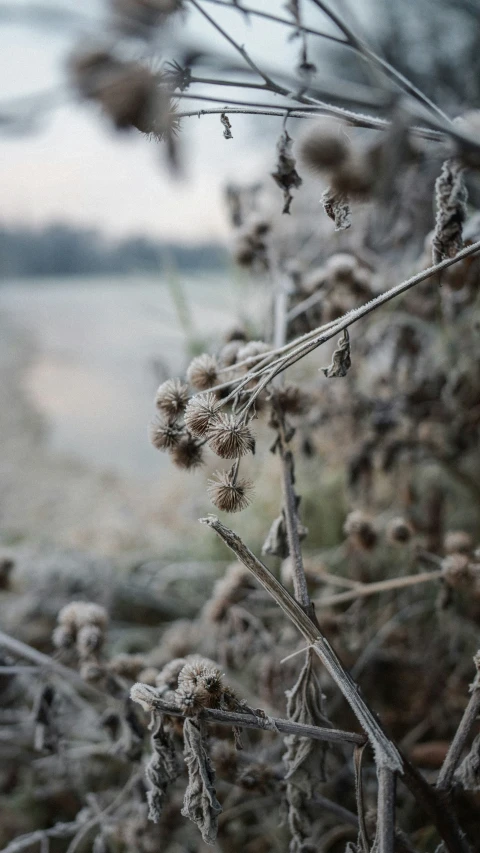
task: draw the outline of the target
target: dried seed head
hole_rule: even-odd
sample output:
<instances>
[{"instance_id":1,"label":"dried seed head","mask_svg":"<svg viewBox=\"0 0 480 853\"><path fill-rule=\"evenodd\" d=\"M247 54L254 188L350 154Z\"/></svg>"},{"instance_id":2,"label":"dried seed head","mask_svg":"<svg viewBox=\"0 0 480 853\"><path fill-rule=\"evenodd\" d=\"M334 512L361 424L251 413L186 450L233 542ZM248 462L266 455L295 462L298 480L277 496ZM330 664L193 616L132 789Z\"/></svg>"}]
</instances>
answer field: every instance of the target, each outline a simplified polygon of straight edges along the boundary
<instances>
[{"instance_id":1,"label":"dried seed head","mask_svg":"<svg viewBox=\"0 0 480 853\"><path fill-rule=\"evenodd\" d=\"M66 605L59 611L57 619L58 623L75 635L77 630L85 625L96 625L104 631L108 623L108 614L104 607L95 603L80 601L74 601Z\"/></svg>"},{"instance_id":2,"label":"dried seed head","mask_svg":"<svg viewBox=\"0 0 480 853\"><path fill-rule=\"evenodd\" d=\"M343 161L335 171L332 176L332 190L348 196L365 197L369 195L373 188L375 177L375 172L371 160L365 152L356 151L351 153Z\"/></svg>"},{"instance_id":3,"label":"dried seed head","mask_svg":"<svg viewBox=\"0 0 480 853\"><path fill-rule=\"evenodd\" d=\"M207 692L201 688L193 687L188 685L178 688L175 692L175 702L186 716L192 716L196 714L204 708L209 706L209 696Z\"/></svg>"},{"instance_id":4,"label":"dried seed head","mask_svg":"<svg viewBox=\"0 0 480 853\"><path fill-rule=\"evenodd\" d=\"M170 418L175 418L184 411L189 396L188 391L188 386L184 384L178 379L170 379L160 385L156 393L155 401L155 405Z\"/></svg>"},{"instance_id":5,"label":"dried seed head","mask_svg":"<svg viewBox=\"0 0 480 853\"><path fill-rule=\"evenodd\" d=\"M240 327L233 327L228 331L224 337L225 343L228 343L236 341L240 342L244 342L248 339L245 330Z\"/></svg>"},{"instance_id":6,"label":"dried seed head","mask_svg":"<svg viewBox=\"0 0 480 853\"><path fill-rule=\"evenodd\" d=\"M138 680L138 673L145 668L145 659L143 655L120 653L113 657L109 662L108 666L109 670L119 676L134 680Z\"/></svg>"},{"instance_id":7,"label":"dried seed head","mask_svg":"<svg viewBox=\"0 0 480 853\"><path fill-rule=\"evenodd\" d=\"M243 511L250 504L250 497L253 487L251 482L242 478L238 478L234 481L232 472L218 471L214 476L217 478L209 480L207 491L212 502L220 511L231 512Z\"/></svg>"},{"instance_id":8,"label":"dried seed head","mask_svg":"<svg viewBox=\"0 0 480 853\"><path fill-rule=\"evenodd\" d=\"M177 467L187 470L192 470L202 465L204 461L202 447L198 440L187 434L171 451L170 455L173 462Z\"/></svg>"},{"instance_id":9,"label":"dried seed head","mask_svg":"<svg viewBox=\"0 0 480 853\"><path fill-rule=\"evenodd\" d=\"M176 658L165 665L158 675L156 680L156 684L158 688L166 687L170 690L176 690L178 686L178 678L179 674L187 662L185 658Z\"/></svg>"},{"instance_id":10,"label":"dried seed head","mask_svg":"<svg viewBox=\"0 0 480 853\"><path fill-rule=\"evenodd\" d=\"M104 632L98 625L86 624L81 627L77 633L76 646L79 657L83 659L88 658L92 655L97 654L101 649L104 639Z\"/></svg>"},{"instance_id":11,"label":"dried seed head","mask_svg":"<svg viewBox=\"0 0 480 853\"><path fill-rule=\"evenodd\" d=\"M209 429L207 435L209 447L220 457L226 459L234 459L255 451L255 439L249 427L245 424L237 421L234 416L223 413L221 413Z\"/></svg>"},{"instance_id":12,"label":"dried seed head","mask_svg":"<svg viewBox=\"0 0 480 853\"><path fill-rule=\"evenodd\" d=\"M138 675L138 680L142 683L154 687L156 686L156 680L158 676L158 669L151 666L147 666L146 668L142 669Z\"/></svg>"},{"instance_id":13,"label":"dried seed head","mask_svg":"<svg viewBox=\"0 0 480 853\"><path fill-rule=\"evenodd\" d=\"M187 370L187 378L189 383L199 390L206 390L214 386L218 381L218 368L217 363L214 357L205 353L192 360Z\"/></svg>"},{"instance_id":14,"label":"dried seed head","mask_svg":"<svg viewBox=\"0 0 480 853\"><path fill-rule=\"evenodd\" d=\"M173 448L178 444L185 433L184 428L173 421L166 420L162 418L157 418L149 425L149 434L150 440L154 447L160 450L169 450Z\"/></svg>"},{"instance_id":15,"label":"dried seed head","mask_svg":"<svg viewBox=\"0 0 480 853\"><path fill-rule=\"evenodd\" d=\"M52 634L52 641L54 646L58 649L64 649L71 648L75 641L75 634L64 625L58 625L54 630Z\"/></svg>"},{"instance_id":16,"label":"dried seed head","mask_svg":"<svg viewBox=\"0 0 480 853\"><path fill-rule=\"evenodd\" d=\"M215 394L208 392L206 393L193 396L189 401L186 408L184 416L185 423L189 431L194 435L201 437L205 436L207 432L218 416L217 412L219 404Z\"/></svg>"},{"instance_id":17,"label":"dried seed head","mask_svg":"<svg viewBox=\"0 0 480 853\"><path fill-rule=\"evenodd\" d=\"M247 359L261 355L269 351L271 348L265 341L250 341L242 347L239 350L237 354L237 363Z\"/></svg>"},{"instance_id":18,"label":"dried seed head","mask_svg":"<svg viewBox=\"0 0 480 853\"><path fill-rule=\"evenodd\" d=\"M229 565L226 570L225 575L215 582L211 599L206 603L203 614L208 621L219 622L225 617L231 605L241 601L251 590L255 588L255 584L250 573L244 566L236 562Z\"/></svg>"},{"instance_id":19,"label":"dried seed head","mask_svg":"<svg viewBox=\"0 0 480 853\"><path fill-rule=\"evenodd\" d=\"M283 413L294 415L299 415L307 412L311 402L310 396L298 386L289 383L275 391L275 401Z\"/></svg>"},{"instance_id":20,"label":"dried seed head","mask_svg":"<svg viewBox=\"0 0 480 853\"><path fill-rule=\"evenodd\" d=\"M305 166L316 172L322 172L339 166L346 158L350 148L350 144L345 134L345 125L341 122L326 120L309 127L299 144L299 152Z\"/></svg>"},{"instance_id":21,"label":"dried seed head","mask_svg":"<svg viewBox=\"0 0 480 853\"><path fill-rule=\"evenodd\" d=\"M110 4L113 10L118 16L116 23L119 29L127 34L147 35L145 31L161 24L166 17L184 8L183 0L110 0Z\"/></svg>"},{"instance_id":22,"label":"dried seed head","mask_svg":"<svg viewBox=\"0 0 480 853\"><path fill-rule=\"evenodd\" d=\"M472 575L469 563L469 558L466 554L454 553L446 557L442 561L442 576L448 586L454 588L469 585L472 579Z\"/></svg>"},{"instance_id":23,"label":"dried seed head","mask_svg":"<svg viewBox=\"0 0 480 853\"><path fill-rule=\"evenodd\" d=\"M473 549L473 540L470 534L465 531L460 530L458 531L447 531L444 540L444 550L447 555L455 553L470 555Z\"/></svg>"},{"instance_id":24,"label":"dried seed head","mask_svg":"<svg viewBox=\"0 0 480 853\"><path fill-rule=\"evenodd\" d=\"M234 365L237 359L238 351L243 347L243 341L239 340L232 340L224 345L220 352L219 357L221 362L223 366L228 367Z\"/></svg>"},{"instance_id":25,"label":"dried seed head","mask_svg":"<svg viewBox=\"0 0 480 853\"><path fill-rule=\"evenodd\" d=\"M393 544L403 545L409 542L413 535L414 531L410 523L406 519L399 517L391 520L388 524L386 530L386 537L387 541Z\"/></svg>"},{"instance_id":26,"label":"dried seed head","mask_svg":"<svg viewBox=\"0 0 480 853\"><path fill-rule=\"evenodd\" d=\"M183 690L187 688L195 690L199 689L206 692L210 698L210 702L214 703L221 698L223 691L223 682L222 675L219 669L208 661L198 658L186 663L180 672L178 678L178 689Z\"/></svg>"},{"instance_id":27,"label":"dried seed head","mask_svg":"<svg viewBox=\"0 0 480 853\"><path fill-rule=\"evenodd\" d=\"M354 542L362 548L369 550L375 546L377 539L377 535L371 517L360 510L354 510L347 517L344 526L344 533Z\"/></svg>"}]
</instances>

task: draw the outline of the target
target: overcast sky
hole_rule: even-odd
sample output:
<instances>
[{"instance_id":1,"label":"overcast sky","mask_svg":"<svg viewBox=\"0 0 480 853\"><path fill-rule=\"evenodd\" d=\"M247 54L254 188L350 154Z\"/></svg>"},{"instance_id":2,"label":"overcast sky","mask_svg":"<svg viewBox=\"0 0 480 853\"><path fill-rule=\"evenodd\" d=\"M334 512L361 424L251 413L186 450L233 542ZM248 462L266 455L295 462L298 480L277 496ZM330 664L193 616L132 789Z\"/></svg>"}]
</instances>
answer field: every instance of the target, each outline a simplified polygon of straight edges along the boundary
<instances>
[{"instance_id":1,"label":"overcast sky","mask_svg":"<svg viewBox=\"0 0 480 853\"><path fill-rule=\"evenodd\" d=\"M35 133L12 137L0 134L0 180L2 199L1 221L39 225L56 220L98 226L111 235L142 233L175 239L200 240L220 238L228 234L221 189L226 179L252 180L275 162L275 140L281 128L281 118L253 119L241 116L232 116L233 140L224 140L218 115L184 119L181 137L186 172L182 179L174 179L165 164L163 148L135 131L118 134L91 104L78 103L70 95L67 102L44 117ZM20 21L18 10L29 4L24 0L0 0L0 13L15 6L15 17L0 17L0 59L1 101L66 86L65 63L74 45L87 43L101 33L101 0L45 0L44 5L68 7L90 13L92 25L78 31L72 26L60 28ZM291 67L298 52L298 43L286 44L287 29L256 18L254 26L246 24L239 13L204 3L204 7L262 62L271 67ZM173 59L173 36L187 42L215 45L236 62L241 60L193 8L161 49L159 59ZM273 0L262 0L256 5L285 16L284 3ZM231 96L245 100L247 92L243 89L234 89ZM317 26L327 26L320 13L313 17ZM197 105L185 101L181 108L193 108Z\"/></svg>"}]
</instances>

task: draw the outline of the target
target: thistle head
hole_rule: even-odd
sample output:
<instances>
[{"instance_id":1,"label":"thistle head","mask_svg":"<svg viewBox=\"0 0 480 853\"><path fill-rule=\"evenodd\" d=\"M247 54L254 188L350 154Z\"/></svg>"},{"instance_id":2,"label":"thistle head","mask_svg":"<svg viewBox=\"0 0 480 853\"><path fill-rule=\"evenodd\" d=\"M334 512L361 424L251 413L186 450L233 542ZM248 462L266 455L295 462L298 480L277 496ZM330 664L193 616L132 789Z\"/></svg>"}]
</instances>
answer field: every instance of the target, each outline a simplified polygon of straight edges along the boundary
<instances>
[{"instance_id":1,"label":"thistle head","mask_svg":"<svg viewBox=\"0 0 480 853\"><path fill-rule=\"evenodd\" d=\"M188 401L188 386L177 379L170 379L160 385L156 393L155 402L156 407L168 417L173 419L178 417L184 410Z\"/></svg>"},{"instance_id":2,"label":"thistle head","mask_svg":"<svg viewBox=\"0 0 480 853\"><path fill-rule=\"evenodd\" d=\"M235 478L232 471L218 471L208 483L207 491L212 502L219 510L232 513L244 510L250 504L250 496L253 490L253 486L251 482L243 478Z\"/></svg>"},{"instance_id":3,"label":"thistle head","mask_svg":"<svg viewBox=\"0 0 480 853\"><path fill-rule=\"evenodd\" d=\"M209 392L196 395L190 398L186 407L184 418L186 426L191 433L196 436L201 437L205 436L217 417L218 401L214 393Z\"/></svg>"},{"instance_id":4,"label":"thistle head","mask_svg":"<svg viewBox=\"0 0 480 853\"><path fill-rule=\"evenodd\" d=\"M187 370L187 379L190 384L199 390L206 390L217 384L218 380L218 368L217 363L214 357L205 353L192 360Z\"/></svg>"},{"instance_id":5,"label":"thistle head","mask_svg":"<svg viewBox=\"0 0 480 853\"><path fill-rule=\"evenodd\" d=\"M254 452L255 446L255 439L250 429L246 424L236 420L232 415L220 413L208 431L207 437L210 448L219 456L226 459L235 459L245 455L250 452Z\"/></svg>"},{"instance_id":6,"label":"thistle head","mask_svg":"<svg viewBox=\"0 0 480 853\"><path fill-rule=\"evenodd\" d=\"M155 419L150 425L149 430L149 434L150 440L154 447L160 450L170 450L177 446L184 434L184 429L175 422L160 417Z\"/></svg>"}]
</instances>

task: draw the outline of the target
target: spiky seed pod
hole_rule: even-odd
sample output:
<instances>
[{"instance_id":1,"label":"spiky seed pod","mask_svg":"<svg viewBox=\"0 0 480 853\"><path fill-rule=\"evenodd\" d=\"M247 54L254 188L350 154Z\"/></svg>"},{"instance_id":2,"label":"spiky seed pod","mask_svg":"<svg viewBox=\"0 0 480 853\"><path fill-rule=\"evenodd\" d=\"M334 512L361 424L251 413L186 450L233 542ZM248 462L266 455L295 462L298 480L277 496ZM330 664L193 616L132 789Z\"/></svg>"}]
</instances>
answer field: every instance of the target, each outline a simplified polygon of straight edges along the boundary
<instances>
[{"instance_id":1,"label":"spiky seed pod","mask_svg":"<svg viewBox=\"0 0 480 853\"><path fill-rule=\"evenodd\" d=\"M276 401L282 411L287 414L296 415L304 414L308 409L311 401L309 395L298 386L288 383L276 390L275 395Z\"/></svg>"},{"instance_id":2,"label":"spiky seed pod","mask_svg":"<svg viewBox=\"0 0 480 853\"><path fill-rule=\"evenodd\" d=\"M84 659L88 658L92 655L96 655L100 650L103 644L104 638L103 630L99 626L91 624L86 624L80 628L77 634L76 645L77 651L80 658Z\"/></svg>"},{"instance_id":3,"label":"spiky seed pod","mask_svg":"<svg viewBox=\"0 0 480 853\"><path fill-rule=\"evenodd\" d=\"M160 385L156 393L155 402L156 407L166 414L166 416L173 419L178 417L184 410L188 401L189 394L188 391L188 386L177 379L170 379Z\"/></svg>"},{"instance_id":4,"label":"spiky seed pod","mask_svg":"<svg viewBox=\"0 0 480 853\"><path fill-rule=\"evenodd\" d=\"M271 348L265 341L250 341L237 352L237 362L241 362L249 358L261 355L269 351Z\"/></svg>"},{"instance_id":5,"label":"spiky seed pod","mask_svg":"<svg viewBox=\"0 0 480 853\"><path fill-rule=\"evenodd\" d=\"M204 461L202 446L195 438L190 435L186 435L170 452L171 459L177 467L188 470L194 469L202 465Z\"/></svg>"},{"instance_id":6,"label":"spiky seed pod","mask_svg":"<svg viewBox=\"0 0 480 853\"><path fill-rule=\"evenodd\" d=\"M222 413L209 429L207 435L208 443L211 449L220 457L226 459L234 459L255 451L255 439L249 427L245 424L237 421L234 416Z\"/></svg>"},{"instance_id":7,"label":"spiky seed pod","mask_svg":"<svg viewBox=\"0 0 480 853\"><path fill-rule=\"evenodd\" d=\"M195 690L199 689L206 692L212 705L217 703L221 698L224 689L222 675L219 669L206 660L198 659L187 662L178 675L178 689L183 690L190 689Z\"/></svg>"},{"instance_id":8,"label":"spiky seed pod","mask_svg":"<svg viewBox=\"0 0 480 853\"><path fill-rule=\"evenodd\" d=\"M209 696L206 690L199 688L186 685L183 687L179 687L175 694L175 702L186 716L191 716L195 715L202 709L209 706Z\"/></svg>"},{"instance_id":9,"label":"spiky seed pod","mask_svg":"<svg viewBox=\"0 0 480 853\"><path fill-rule=\"evenodd\" d=\"M75 634L70 631L65 625L58 625L54 630L52 634L52 642L56 649L67 649L72 647L75 641Z\"/></svg>"},{"instance_id":10,"label":"spiky seed pod","mask_svg":"<svg viewBox=\"0 0 480 853\"><path fill-rule=\"evenodd\" d=\"M178 444L185 433L183 427L173 421L166 420L162 418L157 418L149 425L149 434L151 443L159 450L169 450L173 448Z\"/></svg>"},{"instance_id":11,"label":"spiky seed pod","mask_svg":"<svg viewBox=\"0 0 480 853\"><path fill-rule=\"evenodd\" d=\"M170 690L176 690L178 686L178 678L181 671L187 662L185 658L175 658L165 665L159 673L156 680L156 684L158 688L166 687Z\"/></svg>"},{"instance_id":12,"label":"spiky seed pod","mask_svg":"<svg viewBox=\"0 0 480 853\"><path fill-rule=\"evenodd\" d=\"M79 602L82 606L77 609L77 628L89 625L94 625L103 631L107 628L109 618L106 609L102 606L92 602Z\"/></svg>"},{"instance_id":13,"label":"spiky seed pod","mask_svg":"<svg viewBox=\"0 0 480 853\"><path fill-rule=\"evenodd\" d=\"M388 524L386 530L386 538L389 543L400 545L404 545L410 541L414 532L410 523L406 519L399 517L391 520Z\"/></svg>"},{"instance_id":14,"label":"spiky seed pod","mask_svg":"<svg viewBox=\"0 0 480 853\"><path fill-rule=\"evenodd\" d=\"M207 491L212 502L220 511L233 512L243 511L250 504L250 497L253 490L253 484L249 481L243 478L238 478L234 481L233 476L233 472L220 471L213 475L217 478L208 481Z\"/></svg>"},{"instance_id":15,"label":"spiky seed pod","mask_svg":"<svg viewBox=\"0 0 480 853\"><path fill-rule=\"evenodd\" d=\"M205 436L210 427L218 417L217 411L219 403L214 393L208 392L206 393L193 396L188 403L184 415L185 425L192 434L199 437Z\"/></svg>"},{"instance_id":16,"label":"spiky seed pod","mask_svg":"<svg viewBox=\"0 0 480 853\"><path fill-rule=\"evenodd\" d=\"M366 514L360 510L354 510L347 517L344 526L344 533L356 544L363 549L370 550L375 546L377 539L377 534L374 527L372 519Z\"/></svg>"},{"instance_id":17,"label":"spiky seed pod","mask_svg":"<svg viewBox=\"0 0 480 853\"><path fill-rule=\"evenodd\" d=\"M218 380L218 368L217 363L214 357L205 353L192 360L187 370L187 378L189 383L199 390L207 390L217 384Z\"/></svg>"},{"instance_id":18,"label":"spiky seed pod","mask_svg":"<svg viewBox=\"0 0 480 853\"><path fill-rule=\"evenodd\" d=\"M232 340L224 345L220 352L219 357L221 362L223 366L228 367L234 365L237 359L238 351L243 347L243 341L239 340Z\"/></svg>"},{"instance_id":19,"label":"spiky seed pod","mask_svg":"<svg viewBox=\"0 0 480 853\"><path fill-rule=\"evenodd\" d=\"M119 676L137 681L139 672L145 669L146 664L144 656L142 655L123 653L119 653L110 660L108 666L109 670Z\"/></svg>"},{"instance_id":20,"label":"spiky seed pod","mask_svg":"<svg viewBox=\"0 0 480 853\"><path fill-rule=\"evenodd\" d=\"M456 553L469 555L473 552L473 540L471 536L468 532L460 530L454 531L447 531L444 540L444 548L446 555Z\"/></svg>"},{"instance_id":21,"label":"spiky seed pod","mask_svg":"<svg viewBox=\"0 0 480 853\"><path fill-rule=\"evenodd\" d=\"M154 687L156 686L156 680L159 673L157 668L150 666L146 666L138 675L138 679L140 682L148 685Z\"/></svg>"},{"instance_id":22,"label":"spiky seed pod","mask_svg":"<svg viewBox=\"0 0 480 853\"><path fill-rule=\"evenodd\" d=\"M347 157L350 145L345 135L345 125L341 122L326 120L317 123L308 130L300 141L299 146L300 157L306 167L314 171L319 172L338 167Z\"/></svg>"}]
</instances>

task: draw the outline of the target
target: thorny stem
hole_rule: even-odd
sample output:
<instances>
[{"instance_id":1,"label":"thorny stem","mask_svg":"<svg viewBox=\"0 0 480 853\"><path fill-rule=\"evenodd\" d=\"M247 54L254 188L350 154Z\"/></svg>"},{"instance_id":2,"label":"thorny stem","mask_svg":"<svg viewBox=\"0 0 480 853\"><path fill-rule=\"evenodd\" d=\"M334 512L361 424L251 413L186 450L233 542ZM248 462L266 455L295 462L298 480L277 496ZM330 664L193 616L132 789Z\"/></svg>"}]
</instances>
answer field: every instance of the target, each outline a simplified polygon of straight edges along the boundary
<instances>
[{"instance_id":1,"label":"thorny stem","mask_svg":"<svg viewBox=\"0 0 480 853\"><path fill-rule=\"evenodd\" d=\"M455 817L449 808L419 772L387 737L380 724L359 693L359 689L338 659L334 651L319 629L304 612L300 606L260 560L255 556L235 533L225 526L213 515L199 521L211 527L268 592L308 641L347 700L368 738L374 751L377 767L386 767L399 773L402 780L433 820L449 853L470 853L470 848L459 828Z\"/></svg>"},{"instance_id":2,"label":"thorny stem","mask_svg":"<svg viewBox=\"0 0 480 853\"><path fill-rule=\"evenodd\" d=\"M403 588L440 579L442 573L441 569L433 571L420 573L416 575L400 577L358 586L355 589L325 597L318 599L315 603L315 607L325 607L352 601L375 594L391 590Z\"/></svg>"},{"instance_id":3,"label":"thorny stem","mask_svg":"<svg viewBox=\"0 0 480 853\"><path fill-rule=\"evenodd\" d=\"M453 782L454 773L460 761L461 755L473 725L480 711L480 682L477 675L470 698L438 776L437 783L437 790L447 791L451 789Z\"/></svg>"},{"instance_id":4,"label":"thorny stem","mask_svg":"<svg viewBox=\"0 0 480 853\"><path fill-rule=\"evenodd\" d=\"M395 799L396 777L393 771L386 767L379 767L377 770L378 788L377 805L377 823L376 840L378 845L379 853L393 853L394 848L395 830Z\"/></svg>"},{"instance_id":5,"label":"thorny stem","mask_svg":"<svg viewBox=\"0 0 480 853\"><path fill-rule=\"evenodd\" d=\"M342 742L360 745L365 744L365 737L361 734L299 723L274 717L264 715L249 713L232 712L214 708L204 708L198 713L198 717L207 722L228 726L232 726L285 733L327 742L336 743ZM153 696L149 700L158 713L185 718L185 713L182 709L160 697Z\"/></svg>"}]
</instances>

